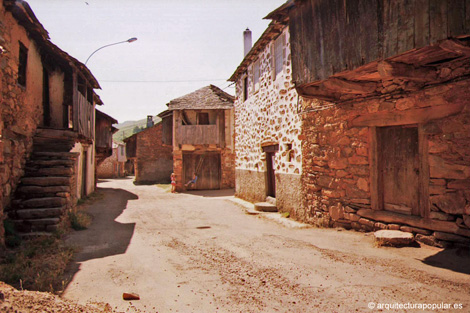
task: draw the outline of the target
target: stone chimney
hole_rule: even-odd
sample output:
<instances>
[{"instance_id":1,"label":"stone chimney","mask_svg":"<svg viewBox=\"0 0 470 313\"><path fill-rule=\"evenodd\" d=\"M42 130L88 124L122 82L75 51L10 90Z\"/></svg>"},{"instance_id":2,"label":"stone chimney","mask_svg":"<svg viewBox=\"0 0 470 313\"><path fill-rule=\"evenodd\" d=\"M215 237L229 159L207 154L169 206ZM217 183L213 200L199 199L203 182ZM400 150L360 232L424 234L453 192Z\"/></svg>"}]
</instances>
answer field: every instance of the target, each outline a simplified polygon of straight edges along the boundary
<instances>
[{"instance_id":1,"label":"stone chimney","mask_svg":"<svg viewBox=\"0 0 470 313\"><path fill-rule=\"evenodd\" d=\"M251 49L252 47L252 34L251 29L250 31L248 27L243 33L244 41L244 56L246 56Z\"/></svg>"},{"instance_id":2,"label":"stone chimney","mask_svg":"<svg viewBox=\"0 0 470 313\"><path fill-rule=\"evenodd\" d=\"M154 124L153 120L153 116L152 115L148 115L147 118L147 128L149 128L153 126Z\"/></svg>"}]
</instances>

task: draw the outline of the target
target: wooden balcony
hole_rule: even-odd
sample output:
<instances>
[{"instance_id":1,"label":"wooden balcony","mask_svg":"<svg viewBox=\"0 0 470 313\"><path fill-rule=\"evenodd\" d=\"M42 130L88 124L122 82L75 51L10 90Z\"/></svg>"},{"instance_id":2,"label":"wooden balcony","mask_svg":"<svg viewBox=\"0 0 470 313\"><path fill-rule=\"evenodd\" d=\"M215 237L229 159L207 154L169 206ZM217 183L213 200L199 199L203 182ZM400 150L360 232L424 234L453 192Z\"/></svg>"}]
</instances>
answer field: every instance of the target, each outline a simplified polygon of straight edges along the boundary
<instances>
[{"instance_id":1,"label":"wooden balcony","mask_svg":"<svg viewBox=\"0 0 470 313\"><path fill-rule=\"evenodd\" d=\"M195 145L210 144L216 144L221 146L222 144L220 133L218 125L182 125L177 128L176 140L176 144L191 144Z\"/></svg>"}]
</instances>

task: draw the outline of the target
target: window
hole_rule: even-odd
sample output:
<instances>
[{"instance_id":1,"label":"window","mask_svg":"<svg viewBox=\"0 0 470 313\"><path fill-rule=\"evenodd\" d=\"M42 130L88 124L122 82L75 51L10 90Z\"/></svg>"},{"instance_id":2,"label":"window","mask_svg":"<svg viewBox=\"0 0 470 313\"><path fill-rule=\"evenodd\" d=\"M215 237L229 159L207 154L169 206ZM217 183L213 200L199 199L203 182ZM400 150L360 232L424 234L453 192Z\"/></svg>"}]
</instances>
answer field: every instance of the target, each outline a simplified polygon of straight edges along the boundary
<instances>
[{"instance_id":1,"label":"window","mask_svg":"<svg viewBox=\"0 0 470 313\"><path fill-rule=\"evenodd\" d=\"M282 70L285 57L284 44L285 46L285 36L286 35L282 34L275 40L274 44L273 59L273 79L276 79L277 76Z\"/></svg>"},{"instance_id":2,"label":"window","mask_svg":"<svg viewBox=\"0 0 470 313\"><path fill-rule=\"evenodd\" d=\"M254 61L253 70L253 85L254 91L257 91L259 89L260 71L260 63L258 59L255 63Z\"/></svg>"},{"instance_id":3,"label":"window","mask_svg":"<svg viewBox=\"0 0 470 313\"><path fill-rule=\"evenodd\" d=\"M28 50L20 41L19 46L19 56L18 75L18 79L17 81L19 85L26 87L27 64Z\"/></svg>"},{"instance_id":4,"label":"window","mask_svg":"<svg viewBox=\"0 0 470 313\"><path fill-rule=\"evenodd\" d=\"M209 114L207 113L197 113L197 125L209 125Z\"/></svg>"},{"instance_id":5,"label":"window","mask_svg":"<svg viewBox=\"0 0 470 313\"><path fill-rule=\"evenodd\" d=\"M248 78L246 75L243 79L243 96L242 94L243 98L243 102L245 102L247 100L248 96Z\"/></svg>"}]
</instances>

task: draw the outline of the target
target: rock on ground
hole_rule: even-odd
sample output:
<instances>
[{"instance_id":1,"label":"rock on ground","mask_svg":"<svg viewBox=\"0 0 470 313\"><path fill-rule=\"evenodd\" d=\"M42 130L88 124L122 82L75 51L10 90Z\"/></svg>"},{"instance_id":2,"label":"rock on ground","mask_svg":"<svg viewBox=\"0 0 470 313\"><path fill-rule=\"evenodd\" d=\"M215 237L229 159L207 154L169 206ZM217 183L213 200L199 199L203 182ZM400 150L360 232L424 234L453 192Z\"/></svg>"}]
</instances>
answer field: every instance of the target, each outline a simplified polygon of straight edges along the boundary
<instances>
[{"instance_id":1,"label":"rock on ground","mask_svg":"<svg viewBox=\"0 0 470 313\"><path fill-rule=\"evenodd\" d=\"M413 234L406 232L395 230L379 230L374 233L375 238L376 242L379 246L403 246L410 245L414 240Z\"/></svg>"}]
</instances>

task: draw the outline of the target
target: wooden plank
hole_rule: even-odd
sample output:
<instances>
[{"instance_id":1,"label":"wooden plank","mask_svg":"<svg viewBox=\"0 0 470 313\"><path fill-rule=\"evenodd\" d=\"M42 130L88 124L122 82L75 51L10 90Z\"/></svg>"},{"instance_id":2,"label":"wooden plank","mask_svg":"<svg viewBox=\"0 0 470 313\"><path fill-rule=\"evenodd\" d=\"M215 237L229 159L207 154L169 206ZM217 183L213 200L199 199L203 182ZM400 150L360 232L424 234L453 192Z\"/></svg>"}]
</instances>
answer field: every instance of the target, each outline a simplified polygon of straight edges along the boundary
<instances>
[{"instance_id":1,"label":"wooden plank","mask_svg":"<svg viewBox=\"0 0 470 313\"><path fill-rule=\"evenodd\" d=\"M447 51L461 55L470 56L470 47L468 46L463 45L460 41L451 39L450 40L446 40L440 43L439 47Z\"/></svg>"},{"instance_id":2,"label":"wooden plank","mask_svg":"<svg viewBox=\"0 0 470 313\"><path fill-rule=\"evenodd\" d=\"M378 158L377 137L377 127L369 127L369 147L370 151L369 155L370 173L370 182L371 202L371 206L373 210L382 210L383 206L383 196L382 188L383 184L379 170Z\"/></svg>"},{"instance_id":3,"label":"wooden plank","mask_svg":"<svg viewBox=\"0 0 470 313\"><path fill-rule=\"evenodd\" d=\"M362 18L360 23L355 23L358 27L358 31L359 39L360 46L358 50L359 56L358 62L355 67L369 63L377 60L379 56L378 39L378 11L379 1L360 0L356 5L359 11L358 13ZM347 68L351 70L351 67Z\"/></svg>"},{"instance_id":4,"label":"wooden plank","mask_svg":"<svg viewBox=\"0 0 470 313\"><path fill-rule=\"evenodd\" d=\"M429 0L415 0L414 15L414 29L415 47L418 48L426 46L429 44L429 37L430 33L429 26Z\"/></svg>"},{"instance_id":5,"label":"wooden plank","mask_svg":"<svg viewBox=\"0 0 470 313\"><path fill-rule=\"evenodd\" d=\"M416 67L412 65L408 64L395 62L385 61L380 61L377 66L377 70L383 79L390 79L397 78L409 80L420 81L431 81L436 80L438 75L436 70L434 68L426 67Z\"/></svg>"},{"instance_id":6,"label":"wooden plank","mask_svg":"<svg viewBox=\"0 0 470 313\"><path fill-rule=\"evenodd\" d=\"M454 37L465 34L465 0L447 0L447 5L448 9L447 16L448 26L448 30L447 37Z\"/></svg>"},{"instance_id":7,"label":"wooden plank","mask_svg":"<svg viewBox=\"0 0 470 313\"><path fill-rule=\"evenodd\" d=\"M76 70L73 70L72 79L73 102L72 115L73 113L72 121L73 119L73 130L77 132L79 131L79 113L78 94L79 94L78 89L78 76Z\"/></svg>"},{"instance_id":8,"label":"wooden plank","mask_svg":"<svg viewBox=\"0 0 470 313\"><path fill-rule=\"evenodd\" d=\"M456 114L462 111L464 104L462 103L451 103L453 104L442 105L424 108L419 108L402 111L388 112L380 112L363 115L356 118L351 121L351 126L375 126L379 127L384 126L391 126L415 124L425 123L431 120L442 118Z\"/></svg>"},{"instance_id":9,"label":"wooden plank","mask_svg":"<svg viewBox=\"0 0 470 313\"><path fill-rule=\"evenodd\" d=\"M418 216L409 215L405 215L397 213L385 211L379 211L368 209L361 209L356 212L359 216L377 221L388 223L394 223L410 225L410 226L437 231L447 232L456 234L468 237L470 237L470 230L468 229L461 228L454 222L443 221L430 219L426 219Z\"/></svg>"},{"instance_id":10,"label":"wooden plank","mask_svg":"<svg viewBox=\"0 0 470 313\"><path fill-rule=\"evenodd\" d=\"M383 51L384 55L381 56L382 60L392 56L396 55L398 51L398 3L404 0L383 0L383 41L384 39L383 46L384 50Z\"/></svg>"},{"instance_id":11,"label":"wooden plank","mask_svg":"<svg viewBox=\"0 0 470 313\"><path fill-rule=\"evenodd\" d=\"M336 78L331 78L324 81L323 84L324 87L339 93L363 94L373 93L377 88L377 83L364 81L365 82L354 81L350 81L342 79Z\"/></svg>"},{"instance_id":12,"label":"wooden plank","mask_svg":"<svg viewBox=\"0 0 470 313\"><path fill-rule=\"evenodd\" d=\"M424 125L420 124L418 128L419 142L419 206L419 210L418 214L424 218L428 218L430 211L429 193L430 173L429 159L428 148L428 137L424 129Z\"/></svg>"},{"instance_id":13,"label":"wooden plank","mask_svg":"<svg viewBox=\"0 0 470 313\"><path fill-rule=\"evenodd\" d=\"M466 34L470 34L470 0L466 0L465 3L465 32Z\"/></svg>"},{"instance_id":14,"label":"wooden plank","mask_svg":"<svg viewBox=\"0 0 470 313\"><path fill-rule=\"evenodd\" d=\"M443 39L447 39L447 30L448 26L447 19L447 2L442 0L429 0L430 2L429 17L430 15L430 42L431 44Z\"/></svg>"},{"instance_id":15,"label":"wooden plank","mask_svg":"<svg viewBox=\"0 0 470 313\"><path fill-rule=\"evenodd\" d=\"M397 2L399 11L397 23L397 48L398 53L402 53L412 49L415 47L414 28L414 11L415 1L408 0L405 0Z\"/></svg>"}]
</instances>

